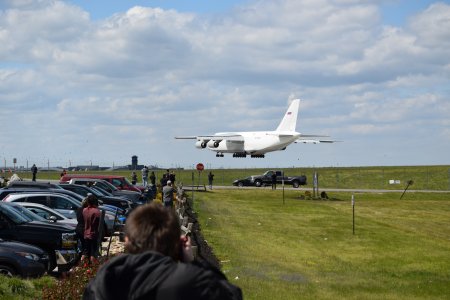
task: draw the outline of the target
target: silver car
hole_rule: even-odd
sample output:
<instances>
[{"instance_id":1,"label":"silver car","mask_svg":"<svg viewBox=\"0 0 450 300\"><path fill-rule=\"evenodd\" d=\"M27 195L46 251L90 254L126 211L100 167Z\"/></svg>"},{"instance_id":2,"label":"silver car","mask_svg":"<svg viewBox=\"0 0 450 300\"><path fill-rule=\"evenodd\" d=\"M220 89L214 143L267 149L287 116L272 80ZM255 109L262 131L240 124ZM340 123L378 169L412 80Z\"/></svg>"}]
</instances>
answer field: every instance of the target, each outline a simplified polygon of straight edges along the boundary
<instances>
[{"instance_id":1,"label":"silver car","mask_svg":"<svg viewBox=\"0 0 450 300\"><path fill-rule=\"evenodd\" d=\"M76 219L76 210L82 206L80 202L70 197L63 194L39 192L40 193L13 193L6 196L2 201L9 202L28 202L41 204L49 207L59 212L68 218L72 219ZM116 224L120 223L117 219L115 214L109 211L105 211L104 225L104 236L110 236L115 230ZM102 208L99 209L103 210Z\"/></svg>"},{"instance_id":2,"label":"silver car","mask_svg":"<svg viewBox=\"0 0 450 300\"><path fill-rule=\"evenodd\" d=\"M26 208L30 211L47 220L55 223L69 225L75 228L77 224L78 223L76 219L71 219L66 217L62 214L55 210L47 206L41 204L29 202L12 202L18 204Z\"/></svg>"}]
</instances>

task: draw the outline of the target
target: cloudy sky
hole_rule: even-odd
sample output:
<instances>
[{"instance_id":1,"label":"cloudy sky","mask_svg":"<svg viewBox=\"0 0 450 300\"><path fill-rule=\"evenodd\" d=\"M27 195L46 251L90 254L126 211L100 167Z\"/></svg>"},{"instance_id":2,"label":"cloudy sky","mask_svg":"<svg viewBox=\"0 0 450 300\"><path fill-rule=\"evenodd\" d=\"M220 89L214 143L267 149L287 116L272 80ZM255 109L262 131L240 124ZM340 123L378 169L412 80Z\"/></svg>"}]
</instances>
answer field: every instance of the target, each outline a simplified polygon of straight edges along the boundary
<instances>
[{"instance_id":1,"label":"cloudy sky","mask_svg":"<svg viewBox=\"0 0 450 300\"><path fill-rule=\"evenodd\" d=\"M139 163L171 167L191 167L200 161L210 168L247 167L407 165L450 164L450 1L366 0L232 0L214 1L202 0L116 1L66 0L0 0L0 118L2 126L0 142L0 165L11 165L14 157L19 165L60 166L91 164L105 166L130 164L132 155L138 155ZM297 130L305 134L325 134L344 142L332 144L293 144L284 151L270 153L263 159L216 158L214 152L196 149L191 140L175 140L173 136L210 134L220 131L272 130L276 128L290 101L295 98L301 99Z\"/></svg>"}]
</instances>

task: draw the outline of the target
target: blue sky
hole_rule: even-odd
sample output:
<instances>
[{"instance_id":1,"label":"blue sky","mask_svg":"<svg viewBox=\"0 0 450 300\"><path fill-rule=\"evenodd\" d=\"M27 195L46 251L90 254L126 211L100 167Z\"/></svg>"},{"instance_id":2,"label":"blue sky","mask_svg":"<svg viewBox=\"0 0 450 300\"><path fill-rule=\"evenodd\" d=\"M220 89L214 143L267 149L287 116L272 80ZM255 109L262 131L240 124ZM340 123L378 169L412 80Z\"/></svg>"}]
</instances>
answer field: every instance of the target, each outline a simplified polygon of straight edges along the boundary
<instances>
[{"instance_id":1,"label":"blue sky","mask_svg":"<svg viewBox=\"0 0 450 300\"><path fill-rule=\"evenodd\" d=\"M213 168L244 167L341 166L450 164L450 23L450 1L352 0L159 1L5 0L0 3L0 111L3 127L0 148L0 165L10 165L15 157L19 165L62 166L93 163L104 166L130 164L132 155L137 155L140 163L171 167L191 167L200 161ZM222 131L271 130L276 128L290 101L295 98L301 99L297 130L306 134L327 134L343 143L313 145L293 144L283 151L268 154L265 159L216 158L213 152L196 149L191 141L178 141L172 137L180 135L210 134Z\"/></svg>"}]
</instances>

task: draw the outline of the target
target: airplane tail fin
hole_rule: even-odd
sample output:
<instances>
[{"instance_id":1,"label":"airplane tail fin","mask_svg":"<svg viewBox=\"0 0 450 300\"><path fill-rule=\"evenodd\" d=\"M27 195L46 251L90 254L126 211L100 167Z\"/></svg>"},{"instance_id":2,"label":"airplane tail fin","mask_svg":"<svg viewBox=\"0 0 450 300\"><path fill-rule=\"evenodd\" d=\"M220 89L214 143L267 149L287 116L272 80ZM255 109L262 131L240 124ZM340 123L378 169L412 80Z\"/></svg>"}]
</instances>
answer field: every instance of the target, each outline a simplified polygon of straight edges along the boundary
<instances>
[{"instance_id":1,"label":"airplane tail fin","mask_svg":"<svg viewBox=\"0 0 450 300\"><path fill-rule=\"evenodd\" d=\"M291 102L291 103L286 113L277 128L276 131L296 131L296 126L297 118L299 107L300 99L296 99Z\"/></svg>"}]
</instances>

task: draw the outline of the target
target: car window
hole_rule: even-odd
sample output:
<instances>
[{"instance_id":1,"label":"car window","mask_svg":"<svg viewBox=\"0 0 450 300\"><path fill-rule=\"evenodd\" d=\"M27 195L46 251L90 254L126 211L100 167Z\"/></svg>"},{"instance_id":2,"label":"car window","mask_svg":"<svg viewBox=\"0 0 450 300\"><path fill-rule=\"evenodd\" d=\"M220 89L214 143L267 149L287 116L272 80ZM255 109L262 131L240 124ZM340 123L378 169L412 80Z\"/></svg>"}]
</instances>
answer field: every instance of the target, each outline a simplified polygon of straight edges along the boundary
<instances>
[{"instance_id":1,"label":"car window","mask_svg":"<svg viewBox=\"0 0 450 300\"><path fill-rule=\"evenodd\" d=\"M121 180L117 179L112 179L112 184L117 187L121 186L122 183Z\"/></svg>"},{"instance_id":2,"label":"car window","mask_svg":"<svg viewBox=\"0 0 450 300\"><path fill-rule=\"evenodd\" d=\"M27 197L25 202L29 202L36 203L44 205L48 205L47 198L45 195L37 195L33 196L29 196Z\"/></svg>"},{"instance_id":3,"label":"car window","mask_svg":"<svg viewBox=\"0 0 450 300\"><path fill-rule=\"evenodd\" d=\"M115 190L115 186L108 184L107 184L103 182L96 182L96 186L97 185L101 188L102 188L107 191L111 193L112 192Z\"/></svg>"},{"instance_id":4,"label":"car window","mask_svg":"<svg viewBox=\"0 0 450 300\"><path fill-rule=\"evenodd\" d=\"M21 224L30 222L30 219L19 213L13 208L6 205L5 205L0 208L1 211L0 215L2 213L13 222L16 224Z\"/></svg>"},{"instance_id":5,"label":"car window","mask_svg":"<svg viewBox=\"0 0 450 300\"><path fill-rule=\"evenodd\" d=\"M31 221L35 220L36 221L46 221L44 220L38 216L37 216L24 207L20 205L12 205L11 207L13 208L25 218Z\"/></svg>"},{"instance_id":6,"label":"car window","mask_svg":"<svg viewBox=\"0 0 450 300\"><path fill-rule=\"evenodd\" d=\"M51 196L50 199L50 207L56 209L66 209L71 210L75 208L72 202L65 198L57 196Z\"/></svg>"},{"instance_id":7,"label":"car window","mask_svg":"<svg viewBox=\"0 0 450 300\"><path fill-rule=\"evenodd\" d=\"M63 219L58 215L56 215L42 208L36 207L30 207L29 210L42 217L48 220L52 216L56 217L58 221Z\"/></svg>"}]
</instances>

